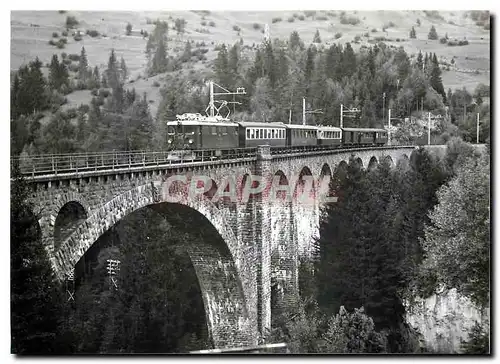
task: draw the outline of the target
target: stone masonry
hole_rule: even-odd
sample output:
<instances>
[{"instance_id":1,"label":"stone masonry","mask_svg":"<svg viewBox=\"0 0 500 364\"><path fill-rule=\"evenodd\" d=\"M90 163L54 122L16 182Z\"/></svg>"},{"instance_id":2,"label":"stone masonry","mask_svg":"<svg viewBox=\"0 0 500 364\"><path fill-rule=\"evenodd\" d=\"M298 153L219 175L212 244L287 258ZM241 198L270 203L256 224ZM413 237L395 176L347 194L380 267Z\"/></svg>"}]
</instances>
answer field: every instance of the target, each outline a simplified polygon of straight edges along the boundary
<instances>
[{"instance_id":1,"label":"stone masonry","mask_svg":"<svg viewBox=\"0 0 500 364\"><path fill-rule=\"evenodd\" d=\"M271 317L276 307L272 307L271 302L281 302L298 294L298 256L311 255L312 238L318 234L321 202L316 198L314 204L302 205L295 198L279 203L269 198L274 191L267 187L263 193L249 197L248 201L229 201L227 197L216 202L213 198L229 179L239 191L256 175L269 179L279 175L281 189L288 187L290 195L304 190L304 176L311 176L314 182L311 194L318 197L319 181L332 175L341 162L347 162L353 154L365 168L387 157L395 164L400 159L409 157L414 147L401 147L323 151L272 155L268 146L258 148L257 157L240 160L228 160L180 165L152 166L136 169L97 171L86 175L46 176L28 180L32 188L32 200L42 232L43 241L58 277L62 280L99 237L124 217L143 207L149 207L169 219L176 214L183 216L175 226L196 232L199 227L186 224L190 217L201 216L223 243L215 243L207 238L200 244L186 247L191 259L202 289L209 334L216 348L255 345L271 328ZM187 185L198 175L206 176L212 183L212 189L194 199L188 198ZM187 183L172 184L169 189L167 182L171 176L184 176ZM281 300L271 299L273 283ZM168 196L176 196L177 200L174 204ZM278 196L284 196L284 192L278 192Z\"/></svg>"}]
</instances>

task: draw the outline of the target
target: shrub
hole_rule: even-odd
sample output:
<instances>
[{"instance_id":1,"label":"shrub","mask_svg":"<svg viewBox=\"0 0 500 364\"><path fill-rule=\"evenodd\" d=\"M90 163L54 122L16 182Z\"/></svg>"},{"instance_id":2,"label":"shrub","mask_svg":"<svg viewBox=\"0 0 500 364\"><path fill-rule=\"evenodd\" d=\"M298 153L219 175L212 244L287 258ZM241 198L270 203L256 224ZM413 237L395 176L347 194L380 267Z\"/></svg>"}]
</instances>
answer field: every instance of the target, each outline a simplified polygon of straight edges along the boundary
<instances>
[{"instance_id":1,"label":"shrub","mask_svg":"<svg viewBox=\"0 0 500 364\"><path fill-rule=\"evenodd\" d=\"M253 23L253 28L254 30L258 30L261 29L261 25L258 23Z\"/></svg>"},{"instance_id":2,"label":"shrub","mask_svg":"<svg viewBox=\"0 0 500 364\"><path fill-rule=\"evenodd\" d=\"M325 16L321 15L322 16L318 16L317 15L316 20L321 21L325 21L329 19Z\"/></svg>"},{"instance_id":3,"label":"shrub","mask_svg":"<svg viewBox=\"0 0 500 364\"><path fill-rule=\"evenodd\" d=\"M62 32L62 36L65 37L69 36L68 35L68 30L67 32L66 30Z\"/></svg>"},{"instance_id":4,"label":"shrub","mask_svg":"<svg viewBox=\"0 0 500 364\"><path fill-rule=\"evenodd\" d=\"M52 35L53 38L55 38L59 37L59 34L57 32L53 32Z\"/></svg>"},{"instance_id":5,"label":"shrub","mask_svg":"<svg viewBox=\"0 0 500 364\"><path fill-rule=\"evenodd\" d=\"M241 29L238 25L233 25L233 30L239 32Z\"/></svg>"},{"instance_id":6,"label":"shrub","mask_svg":"<svg viewBox=\"0 0 500 364\"><path fill-rule=\"evenodd\" d=\"M106 98L110 95L110 91L102 88L100 89L99 90L99 95L103 97L104 98Z\"/></svg>"},{"instance_id":7,"label":"shrub","mask_svg":"<svg viewBox=\"0 0 500 364\"><path fill-rule=\"evenodd\" d=\"M56 42L55 41L51 39L52 40L49 40L48 44L49 42L49 45L55 46L56 44Z\"/></svg>"},{"instance_id":8,"label":"shrub","mask_svg":"<svg viewBox=\"0 0 500 364\"><path fill-rule=\"evenodd\" d=\"M315 15L316 13L316 11L314 10L310 10L312 11L304 11L305 16L307 17L311 17Z\"/></svg>"},{"instance_id":9,"label":"shrub","mask_svg":"<svg viewBox=\"0 0 500 364\"><path fill-rule=\"evenodd\" d=\"M79 66L77 64L73 64L73 63L69 65L68 64L68 69L73 72L78 72L79 70Z\"/></svg>"},{"instance_id":10,"label":"shrub","mask_svg":"<svg viewBox=\"0 0 500 364\"><path fill-rule=\"evenodd\" d=\"M272 19L272 23L275 24L273 23L281 22L282 20L282 18L280 17L276 17Z\"/></svg>"},{"instance_id":11,"label":"shrub","mask_svg":"<svg viewBox=\"0 0 500 364\"><path fill-rule=\"evenodd\" d=\"M79 34L78 34L73 37L75 41L80 41L82 40L82 36Z\"/></svg>"},{"instance_id":12,"label":"shrub","mask_svg":"<svg viewBox=\"0 0 500 364\"><path fill-rule=\"evenodd\" d=\"M95 30L87 30L86 34L92 37L96 37L99 36L99 32Z\"/></svg>"},{"instance_id":13,"label":"shrub","mask_svg":"<svg viewBox=\"0 0 500 364\"><path fill-rule=\"evenodd\" d=\"M132 24L130 23L128 23L126 27L126 35L131 35L132 31Z\"/></svg>"},{"instance_id":14,"label":"shrub","mask_svg":"<svg viewBox=\"0 0 500 364\"><path fill-rule=\"evenodd\" d=\"M87 104L82 104L78 107L78 111L85 113L88 113L90 109L89 105Z\"/></svg>"},{"instance_id":15,"label":"shrub","mask_svg":"<svg viewBox=\"0 0 500 364\"><path fill-rule=\"evenodd\" d=\"M458 45L461 46L467 45L469 44L468 40L462 40L458 42Z\"/></svg>"},{"instance_id":16,"label":"shrub","mask_svg":"<svg viewBox=\"0 0 500 364\"><path fill-rule=\"evenodd\" d=\"M298 18L300 21L304 21L305 20L305 16L301 14L301 15L298 16Z\"/></svg>"},{"instance_id":17,"label":"shrub","mask_svg":"<svg viewBox=\"0 0 500 364\"><path fill-rule=\"evenodd\" d=\"M65 46L66 42L61 41L64 39L60 39L56 44L57 48L61 49L65 48Z\"/></svg>"},{"instance_id":18,"label":"shrub","mask_svg":"<svg viewBox=\"0 0 500 364\"><path fill-rule=\"evenodd\" d=\"M288 19L288 23L289 22L291 23L295 21L295 18L293 17L289 17Z\"/></svg>"},{"instance_id":19,"label":"shrub","mask_svg":"<svg viewBox=\"0 0 500 364\"><path fill-rule=\"evenodd\" d=\"M298 18L299 16L299 14L295 13L293 15L294 18Z\"/></svg>"},{"instance_id":20,"label":"shrub","mask_svg":"<svg viewBox=\"0 0 500 364\"><path fill-rule=\"evenodd\" d=\"M158 81L154 81L153 83L153 87L160 87L160 83Z\"/></svg>"},{"instance_id":21,"label":"shrub","mask_svg":"<svg viewBox=\"0 0 500 364\"><path fill-rule=\"evenodd\" d=\"M445 38L441 38L440 41L441 44L446 44L447 43L447 39Z\"/></svg>"},{"instance_id":22,"label":"shrub","mask_svg":"<svg viewBox=\"0 0 500 364\"><path fill-rule=\"evenodd\" d=\"M390 21L388 23L384 24L384 28L386 29L389 28L394 27L396 26L394 22Z\"/></svg>"},{"instance_id":23,"label":"shrub","mask_svg":"<svg viewBox=\"0 0 500 364\"><path fill-rule=\"evenodd\" d=\"M209 26L214 27L216 27L216 23L214 21L210 21L209 24Z\"/></svg>"},{"instance_id":24,"label":"shrub","mask_svg":"<svg viewBox=\"0 0 500 364\"><path fill-rule=\"evenodd\" d=\"M200 24L203 26L206 26L207 24L207 23L204 19L203 22L202 20Z\"/></svg>"},{"instance_id":25,"label":"shrub","mask_svg":"<svg viewBox=\"0 0 500 364\"><path fill-rule=\"evenodd\" d=\"M79 23L74 16L67 16L66 21L66 27L71 29L72 28L76 27Z\"/></svg>"},{"instance_id":26,"label":"shrub","mask_svg":"<svg viewBox=\"0 0 500 364\"><path fill-rule=\"evenodd\" d=\"M348 17L342 16L340 22L345 25L349 24L352 25L356 25L360 23L360 21L358 17L350 16Z\"/></svg>"},{"instance_id":27,"label":"shrub","mask_svg":"<svg viewBox=\"0 0 500 364\"><path fill-rule=\"evenodd\" d=\"M70 108L66 110L67 117L71 119L78 117L77 116L77 109L75 108Z\"/></svg>"},{"instance_id":28,"label":"shrub","mask_svg":"<svg viewBox=\"0 0 500 364\"><path fill-rule=\"evenodd\" d=\"M59 12L58 10L59 14L64 14L67 12L64 10L59 10Z\"/></svg>"},{"instance_id":29,"label":"shrub","mask_svg":"<svg viewBox=\"0 0 500 364\"><path fill-rule=\"evenodd\" d=\"M77 62L80 60L80 55L76 54L71 54L68 56L69 60Z\"/></svg>"},{"instance_id":30,"label":"shrub","mask_svg":"<svg viewBox=\"0 0 500 364\"><path fill-rule=\"evenodd\" d=\"M336 33L334 37L336 38L334 39L338 39L342 37L342 33L338 32L339 33Z\"/></svg>"},{"instance_id":31,"label":"shrub","mask_svg":"<svg viewBox=\"0 0 500 364\"><path fill-rule=\"evenodd\" d=\"M377 32L377 29L376 28L372 28L371 31L373 33Z\"/></svg>"},{"instance_id":32,"label":"shrub","mask_svg":"<svg viewBox=\"0 0 500 364\"><path fill-rule=\"evenodd\" d=\"M370 36L368 32L365 32L363 35L363 36L368 38Z\"/></svg>"},{"instance_id":33,"label":"shrub","mask_svg":"<svg viewBox=\"0 0 500 364\"><path fill-rule=\"evenodd\" d=\"M90 92L92 96L98 96L98 90L99 89L95 88L90 91Z\"/></svg>"},{"instance_id":34,"label":"shrub","mask_svg":"<svg viewBox=\"0 0 500 364\"><path fill-rule=\"evenodd\" d=\"M356 35L354 39L355 44L356 43L359 43L361 39L362 38L358 35Z\"/></svg>"}]
</instances>

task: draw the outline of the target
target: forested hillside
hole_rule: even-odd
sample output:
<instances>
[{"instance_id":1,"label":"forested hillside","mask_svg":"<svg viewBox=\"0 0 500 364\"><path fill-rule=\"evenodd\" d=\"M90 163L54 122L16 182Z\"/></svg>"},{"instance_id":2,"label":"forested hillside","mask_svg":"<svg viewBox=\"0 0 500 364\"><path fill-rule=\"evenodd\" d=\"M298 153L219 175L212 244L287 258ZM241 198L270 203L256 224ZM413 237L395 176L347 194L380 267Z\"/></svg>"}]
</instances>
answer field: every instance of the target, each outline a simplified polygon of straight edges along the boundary
<instances>
[{"instance_id":1,"label":"forested hillside","mask_svg":"<svg viewBox=\"0 0 500 364\"><path fill-rule=\"evenodd\" d=\"M131 79L127 59L118 57L114 49L109 50L107 66L103 68L91 63L89 53L83 45L76 54L53 54L46 73L43 64L37 57L14 73L11 88L12 154L58 153L142 149L166 149L164 121L184 112L204 112L208 101L207 80L213 80L227 88L245 87L247 94L235 101L241 102L232 117L239 120L256 120L301 122L302 97L306 98L307 108L320 109L322 113L308 116L309 124L338 125L341 104L360 109L361 113L354 119L346 119L346 126L383 127L390 108L396 125L395 142L414 143L422 139L425 129L422 119L430 112L441 117L432 123L432 143L444 143L452 136L460 136L467 141L475 140L476 114L480 115L481 124L480 141L485 142L489 137L489 85L480 84L473 90L444 88L443 73L449 65L441 63L435 52L420 52L411 56L403 46L396 46L381 39L365 44L353 42L325 44L318 29L312 43L295 30L284 39L275 38L248 45L241 39L233 44L215 44L215 60L199 68L199 60L204 60L211 44L184 40L181 53L173 50L179 42L172 39L173 34L181 34L186 24L178 18L173 22L157 20L144 45L146 66L140 80ZM86 96L87 103L75 104L77 94ZM76 24L67 24L69 31L74 31ZM140 84L142 78L146 79L150 87Z\"/></svg>"}]
</instances>

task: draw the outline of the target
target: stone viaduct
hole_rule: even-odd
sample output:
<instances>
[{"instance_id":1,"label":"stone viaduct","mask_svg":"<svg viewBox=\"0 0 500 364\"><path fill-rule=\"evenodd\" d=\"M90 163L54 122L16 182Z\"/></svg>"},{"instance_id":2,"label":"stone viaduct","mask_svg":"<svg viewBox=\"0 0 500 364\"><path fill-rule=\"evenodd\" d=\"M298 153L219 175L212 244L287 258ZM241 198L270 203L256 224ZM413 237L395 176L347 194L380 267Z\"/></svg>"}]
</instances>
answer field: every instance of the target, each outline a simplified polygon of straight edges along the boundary
<instances>
[{"instance_id":1,"label":"stone viaduct","mask_svg":"<svg viewBox=\"0 0 500 364\"><path fill-rule=\"evenodd\" d=\"M276 153L267 146L260 146L252 157L199 162L160 164L59 174L49 174L26 177L32 188L32 200L42 232L42 238L58 277L62 280L99 237L124 217L141 208L149 208L162 216L181 230L194 231L200 228L188 223L193 218L204 220L207 228L218 234L222 243L202 242L186 246L201 287L210 337L215 347L221 348L244 345L255 345L259 339L271 326L271 288L273 284L282 299L298 294L298 257L311 254L311 243L318 230L321 200L313 198L311 203L301 203L296 197L306 190L307 176L311 176L313 183L309 195L318 197L320 188L342 163L347 163L352 155L366 168L388 157L394 165L399 159L408 158L415 147L394 147ZM262 193L253 193L244 200L245 186L256 189L260 182L253 182L256 176L277 177L280 192L267 187ZM193 198L189 193L190 183L198 175L205 176L212 183L197 182L192 185L202 191ZM236 202L227 197L218 198L221 192L237 188L239 198ZM184 176L184 180L172 183L171 176ZM286 198L283 185L290 186L289 194L292 198ZM275 193L279 200L270 198Z\"/></svg>"}]
</instances>

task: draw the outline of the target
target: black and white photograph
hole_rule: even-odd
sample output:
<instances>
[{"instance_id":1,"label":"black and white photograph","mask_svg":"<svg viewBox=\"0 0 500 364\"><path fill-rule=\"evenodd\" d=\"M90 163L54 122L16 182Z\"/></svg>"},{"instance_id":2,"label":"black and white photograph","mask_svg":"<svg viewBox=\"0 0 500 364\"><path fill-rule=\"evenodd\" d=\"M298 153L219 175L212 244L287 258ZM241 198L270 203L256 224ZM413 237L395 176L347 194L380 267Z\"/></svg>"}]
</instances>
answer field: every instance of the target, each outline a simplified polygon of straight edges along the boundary
<instances>
[{"instance_id":1,"label":"black and white photograph","mask_svg":"<svg viewBox=\"0 0 500 364\"><path fill-rule=\"evenodd\" d=\"M3 338L11 357L145 354L214 357L222 354L287 356L301 354L417 356L492 355L492 244L491 133L494 10L305 10L307 2L290 10L125 10L120 10L10 10L10 182L10 248L4 295L9 315L2 322L11 335Z\"/></svg>"}]
</instances>

